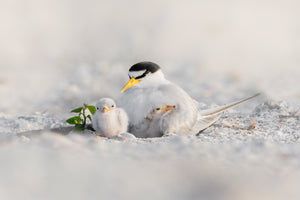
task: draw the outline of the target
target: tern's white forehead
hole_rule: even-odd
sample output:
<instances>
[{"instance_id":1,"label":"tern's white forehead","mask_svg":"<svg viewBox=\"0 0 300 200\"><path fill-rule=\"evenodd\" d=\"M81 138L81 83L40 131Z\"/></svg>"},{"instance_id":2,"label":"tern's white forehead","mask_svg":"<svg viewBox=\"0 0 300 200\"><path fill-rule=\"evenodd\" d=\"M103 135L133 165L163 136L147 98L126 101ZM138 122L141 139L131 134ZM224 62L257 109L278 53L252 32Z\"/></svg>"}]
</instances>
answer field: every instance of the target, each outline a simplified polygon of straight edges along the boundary
<instances>
[{"instance_id":1,"label":"tern's white forehead","mask_svg":"<svg viewBox=\"0 0 300 200\"><path fill-rule=\"evenodd\" d=\"M131 79L133 76L135 78L143 75L147 70L145 68L144 70L134 71L130 71L129 70L128 75Z\"/></svg>"},{"instance_id":2,"label":"tern's white forehead","mask_svg":"<svg viewBox=\"0 0 300 200\"><path fill-rule=\"evenodd\" d=\"M110 98L104 98L100 99L96 104L96 107L111 107L113 105L115 106L116 104L114 100Z\"/></svg>"}]
</instances>

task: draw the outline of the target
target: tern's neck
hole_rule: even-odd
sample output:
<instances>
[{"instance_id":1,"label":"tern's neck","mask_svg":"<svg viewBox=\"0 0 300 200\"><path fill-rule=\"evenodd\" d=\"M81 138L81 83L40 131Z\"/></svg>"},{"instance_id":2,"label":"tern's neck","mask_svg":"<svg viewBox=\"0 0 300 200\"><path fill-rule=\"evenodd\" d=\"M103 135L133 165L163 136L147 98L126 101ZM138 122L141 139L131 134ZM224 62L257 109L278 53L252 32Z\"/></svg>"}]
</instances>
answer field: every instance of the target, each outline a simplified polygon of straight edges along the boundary
<instances>
[{"instance_id":1,"label":"tern's neck","mask_svg":"<svg viewBox=\"0 0 300 200\"><path fill-rule=\"evenodd\" d=\"M165 79L164 75L161 70L160 70L156 72L147 77L143 78L145 79L141 81L138 85L141 87L147 87L151 86L152 87L158 85L169 83L170 82L166 79Z\"/></svg>"}]
</instances>

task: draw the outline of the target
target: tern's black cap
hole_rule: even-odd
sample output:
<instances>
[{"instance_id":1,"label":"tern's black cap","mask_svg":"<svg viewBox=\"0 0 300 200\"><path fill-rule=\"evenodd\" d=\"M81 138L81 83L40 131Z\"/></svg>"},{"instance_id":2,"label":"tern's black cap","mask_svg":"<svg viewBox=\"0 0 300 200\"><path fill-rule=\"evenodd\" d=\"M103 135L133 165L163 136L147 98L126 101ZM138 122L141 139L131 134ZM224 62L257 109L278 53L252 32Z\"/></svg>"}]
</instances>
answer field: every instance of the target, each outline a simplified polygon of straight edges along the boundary
<instances>
[{"instance_id":1,"label":"tern's black cap","mask_svg":"<svg viewBox=\"0 0 300 200\"><path fill-rule=\"evenodd\" d=\"M160 69L159 65L156 64L152 62L140 62L138 63L137 63L132 66L130 66L132 67L128 70L132 72L135 71L140 71L144 70L148 71L149 74L149 72L153 73L159 70Z\"/></svg>"},{"instance_id":2,"label":"tern's black cap","mask_svg":"<svg viewBox=\"0 0 300 200\"><path fill-rule=\"evenodd\" d=\"M141 79L147 76L148 74L153 73L154 73L160 69L160 67L156 64L152 62L140 62L130 67L132 68L129 69L129 77L130 79L132 75L130 75L131 72L142 72L142 74L140 74L136 75L135 79Z\"/></svg>"}]
</instances>

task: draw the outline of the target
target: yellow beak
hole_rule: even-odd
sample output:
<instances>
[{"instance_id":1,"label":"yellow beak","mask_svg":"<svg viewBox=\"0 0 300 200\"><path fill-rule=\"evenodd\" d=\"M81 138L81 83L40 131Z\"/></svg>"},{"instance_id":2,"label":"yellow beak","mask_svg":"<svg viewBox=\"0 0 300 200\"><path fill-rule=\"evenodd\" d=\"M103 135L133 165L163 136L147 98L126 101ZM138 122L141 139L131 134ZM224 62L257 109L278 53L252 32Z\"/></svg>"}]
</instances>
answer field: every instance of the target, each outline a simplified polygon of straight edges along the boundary
<instances>
[{"instance_id":1,"label":"yellow beak","mask_svg":"<svg viewBox=\"0 0 300 200\"><path fill-rule=\"evenodd\" d=\"M141 81L139 80L138 80L132 77L126 84L121 91L121 93L125 91L131 87L135 85Z\"/></svg>"},{"instance_id":2,"label":"yellow beak","mask_svg":"<svg viewBox=\"0 0 300 200\"><path fill-rule=\"evenodd\" d=\"M107 108L103 108L101 111L102 113L106 113L107 112L111 110Z\"/></svg>"},{"instance_id":3,"label":"yellow beak","mask_svg":"<svg viewBox=\"0 0 300 200\"><path fill-rule=\"evenodd\" d=\"M173 106L167 105L165 109L162 110L162 112L165 112L170 110L175 109L175 106Z\"/></svg>"}]
</instances>

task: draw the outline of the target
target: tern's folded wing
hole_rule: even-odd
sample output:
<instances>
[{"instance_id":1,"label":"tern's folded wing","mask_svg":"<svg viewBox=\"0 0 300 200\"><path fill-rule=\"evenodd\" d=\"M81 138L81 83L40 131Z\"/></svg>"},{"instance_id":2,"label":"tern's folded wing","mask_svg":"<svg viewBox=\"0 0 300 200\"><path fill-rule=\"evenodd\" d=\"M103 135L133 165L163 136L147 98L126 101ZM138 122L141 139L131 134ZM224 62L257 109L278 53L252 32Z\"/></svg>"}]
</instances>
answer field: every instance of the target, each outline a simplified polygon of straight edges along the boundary
<instances>
[{"instance_id":1,"label":"tern's folded wing","mask_svg":"<svg viewBox=\"0 0 300 200\"><path fill-rule=\"evenodd\" d=\"M207 116L203 116L199 114L196 122L192 129L192 133L195 134L197 134L202 131L209 127L217 121L221 116L220 114L216 114Z\"/></svg>"},{"instance_id":2,"label":"tern's folded wing","mask_svg":"<svg viewBox=\"0 0 300 200\"><path fill-rule=\"evenodd\" d=\"M201 115L204 116L208 116L220 113L228 109L238 105L255 97L259 95L260 94L256 94L254 95L249 97L236 102L235 102L221 106L214 108L201 111L200 112Z\"/></svg>"}]
</instances>

